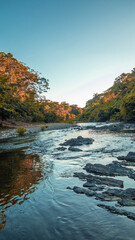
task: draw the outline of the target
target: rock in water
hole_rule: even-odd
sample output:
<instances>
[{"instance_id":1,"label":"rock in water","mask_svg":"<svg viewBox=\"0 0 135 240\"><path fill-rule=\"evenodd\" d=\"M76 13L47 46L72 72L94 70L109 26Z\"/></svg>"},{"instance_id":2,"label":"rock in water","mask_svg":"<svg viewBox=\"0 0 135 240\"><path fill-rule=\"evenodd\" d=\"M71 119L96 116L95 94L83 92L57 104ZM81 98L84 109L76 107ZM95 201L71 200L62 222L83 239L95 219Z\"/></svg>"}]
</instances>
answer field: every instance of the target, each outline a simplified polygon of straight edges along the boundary
<instances>
[{"instance_id":1,"label":"rock in water","mask_svg":"<svg viewBox=\"0 0 135 240\"><path fill-rule=\"evenodd\" d=\"M70 146L68 149L70 151L76 151L74 152L83 151L81 149Z\"/></svg>"},{"instance_id":2,"label":"rock in water","mask_svg":"<svg viewBox=\"0 0 135 240\"><path fill-rule=\"evenodd\" d=\"M101 185L105 185L110 186L123 188L123 182L122 180L112 179L114 178L102 177L95 176L88 174L89 175L79 172L77 174L77 172L72 176L77 177L80 179L85 180L86 178L87 182L94 184Z\"/></svg>"},{"instance_id":3,"label":"rock in water","mask_svg":"<svg viewBox=\"0 0 135 240\"><path fill-rule=\"evenodd\" d=\"M75 146L88 145L93 143L94 139L90 138L84 138L81 136L76 137L78 138L72 138L68 140L61 144L59 145L66 146Z\"/></svg>"},{"instance_id":4,"label":"rock in water","mask_svg":"<svg viewBox=\"0 0 135 240\"><path fill-rule=\"evenodd\" d=\"M128 156L119 156L117 157L119 161L120 160L124 160L128 161L135 162L135 152L130 152L126 155Z\"/></svg>"},{"instance_id":5,"label":"rock in water","mask_svg":"<svg viewBox=\"0 0 135 240\"><path fill-rule=\"evenodd\" d=\"M79 194L84 194L88 196L94 196L95 195L94 191L87 189L75 186L73 187L73 191Z\"/></svg>"},{"instance_id":6,"label":"rock in water","mask_svg":"<svg viewBox=\"0 0 135 240\"><path fill-rule=\"evenodd\" d=\"M106 165L99 164L95 164L87 163L84 169L88 172L91 173L93 173L97 175L112 176L128 176L130 178L135 179L135 171L133 169L124 167L122 166L121 165L119 162L115 161L111 163Z\"/></svg>"},{"instance_id":7,"label":"rock in water","mask_svg":"<svg viewBox=\"0 0 135 240\"><path fill-rule=\"evenodd\" d=\"M64 147L57 147L59 148L55 148L60 151L64 151L68 148Z\"/></svg>"},{"instance_id":8,"label":"rock in water","mask_svg":"<svg viewBox=\"0 0 135 240\"><path fill-rule=\"evenodd\" d=\"M126 198L118 200L118 203L122 206L135 206L135 200L132 200L135 198L131 199Z\"/></svg>"},{"instance_id":9,"label":"rock in water","mask_svg":"<svg viewBox=\"0 0 135 240\"><path fill-rule=\"evenodd\" d=\"M135 220L135 213L130 212L122 209L115 208L115 207L102 204L98 204L98 206L107 210L111 212L112 213L120 215L126 216L131 219L134 220Z\"/></svg>"},{"instance_id":10,"label":"rock in water","mask_svg":"<svg viewBox=\"0 0 135 240\"><path fill-rule=\"evenodd\" d=\"M97 186L96 184L88 182L87 182L83 184L83 187L87 187L89 189L93 191L100 191L104 190L104 186Z\"/></svg>"},{"instance_id":11,"label":"rock in water","mask_svg":"<svg viewBox=\"0 0 135 240\"><path fill-rule=\"evenodd\" d=\"M119 204L125 206L135 206L135 200L134 202L135 194L135 189L131 188L129 188L125 190L119 189L108 189L108 190L101 193L97 193L96 198L97 199L103 201L118 201Z\"/></svg>"}]
</instances>

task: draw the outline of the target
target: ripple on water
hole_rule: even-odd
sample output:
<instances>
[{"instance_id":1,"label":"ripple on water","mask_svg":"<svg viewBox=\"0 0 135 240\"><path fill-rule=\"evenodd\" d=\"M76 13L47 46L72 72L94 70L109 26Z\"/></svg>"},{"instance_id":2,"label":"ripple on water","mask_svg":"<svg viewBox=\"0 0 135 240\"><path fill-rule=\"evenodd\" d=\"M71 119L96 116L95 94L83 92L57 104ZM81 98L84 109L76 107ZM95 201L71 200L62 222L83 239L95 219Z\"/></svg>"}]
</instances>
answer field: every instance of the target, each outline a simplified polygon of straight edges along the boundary
<instances>
[{"instance_id":1,"label":"ripple on water","mask_svg":"<svg viewBox=\"0 0 135 240\"><path fill-rule=\"evenodd\" d=\"M69 186L72 187L76 185L81 187L85 182L73 177L73 173L77 171L84 171L83 168L87 162L106 164L117 159L117 155L125 155L130 151L134 150L133 138L135 137L134 133L122 133L96 132L92 130L67 130L48 131L36 134L30 137L17 139L10 142L4 142L4 149L16 148L16 150L0 154L0 230L0 236L2 240L13 239L17 240L26 239L49 239L68 240L91 239L110 240L114 239L125 240L133 240L135 235L134 222L122 216L114 215L98 207L97 204L101 202L89 197L85 195L78 195L71 190L65 189ZM55 149L67 139L79 136L90 137L95 140L93 144L88 146L81 146L82 152L72 152L67 150L62 152ZM123 179L125 183L125 188L130 187L134 187L134 181L126 177L117 177L117 179ZM20 150L21 147L29 147L31 154L25 154L25 151Z\"/></svg>"}]
</instances>

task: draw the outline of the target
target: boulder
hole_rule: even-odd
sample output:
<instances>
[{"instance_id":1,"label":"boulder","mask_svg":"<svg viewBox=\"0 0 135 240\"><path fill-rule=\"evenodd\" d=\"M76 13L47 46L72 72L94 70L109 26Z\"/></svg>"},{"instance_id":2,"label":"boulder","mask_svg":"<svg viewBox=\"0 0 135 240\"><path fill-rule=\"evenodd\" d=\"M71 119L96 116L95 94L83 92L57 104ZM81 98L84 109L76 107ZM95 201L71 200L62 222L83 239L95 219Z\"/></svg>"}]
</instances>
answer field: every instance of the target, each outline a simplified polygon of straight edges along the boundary
<instances>
[{"instance_id":1,"label":"boulder","mask_svg":"<svg viewBox=\"0 0 135 240\"><path fill-rule=\"evenodd\" d=\"M78 146L92 144L94 140L91 138L84 138L81 136L76 137L78 138L72 138L68 140L61 144L59 145L66 146Z\"/></svg>"}]
</instances>

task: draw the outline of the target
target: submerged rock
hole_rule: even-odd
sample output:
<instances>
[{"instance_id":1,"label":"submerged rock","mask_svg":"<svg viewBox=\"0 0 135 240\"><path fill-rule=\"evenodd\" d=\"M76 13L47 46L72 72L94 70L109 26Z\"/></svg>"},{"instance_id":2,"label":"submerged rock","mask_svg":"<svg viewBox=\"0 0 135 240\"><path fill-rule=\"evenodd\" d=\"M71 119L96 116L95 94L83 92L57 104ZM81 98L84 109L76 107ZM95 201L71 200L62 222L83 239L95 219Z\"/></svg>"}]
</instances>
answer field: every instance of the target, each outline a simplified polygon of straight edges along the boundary
<instances>
[{"instance_id":1,"label":"submerged rock","mask_svg":"<svg viewBox=\"0 0 135 240\"><path fill-rule=\"evenodd\" d=\"M91 138L84 138L81 136L76 137L78 138L72 138L68 140L61 144L59 145L66 146L78 146L92 144L94 140Z\"/></svg>"},{"instance_id":2,"label":"submerged rock","mask_svg":"<svg viewBox=\"0 0 135 240\"><path fill-rule=\"evenodd\" d=\"M59 148L55 148L60 151L64 151L68 148L64 147L57 147Z\"/></svg>"},{"instance_id":3,"label":"submerged rock","mask_svg":"<svg viewBox=\"0 0 135 240\"><path fill-rule=\"evenodd\" d=\"M120 215L126 216L131 219L134 220L135 220L135 213L130 212L122 209L115 208L115 207L102 204L100 204L96 205L107 210L111 212L112 213Z\"/></svg>"},{"instance_id":4,"label":"submerged rock","mask_svg":"<svg viewBox=\"0 0 135 240\"><path fill-rule=\"evenodd\" d=\"M72 188L68 186L67 189L72 190L74 190Z\"/></svg>"},{"instance_id":5,"label":"submerged rock","mask_svg":"<svg viewBox=\"0 0 135 240\"><path fill-rule=\"evenodd\" d=\"M98 186L95 184L88 182L87 182L83 184L83 187L88 187L90 190L95 191L102 191L104 188L104 186Z\"/></svg>"},{"instance_id":6,"label":"submerged rock","mask_svg":"<svg viewBox=\"0 0 135 240\"><path fill-rule=\"evenodd\" d=\"M77 152L82 151L81 149L70 146L68 149L69 151L73 151Z\"/></svg>"},{"instance_id":7,"label":"submerged rock","mask_svg":"<svg viewBox=\"0 0 135 240\"><path fill-rule=\"evenodd\" d=\"M126 155L128 156L119 156L117 157L119 161L120 160L124 160L128 161L135 162L135 152L130 152Z\"/></svg>"},{"instance_id":8,"label":"submerged rock","mask_svg":"<svg viewBox=\"0 0 135 240\"><path fill-rule=\"evenodd\" d=\"M96 194L94 192L88 189L83 188L75 186L73 187L73 191L79 194L86 194L88 196L93 196Z\"/></svg>"},{"instance_id":9,"label":"submerged rock","mask_svg":"<svg viewBox=\"0 0 135 240\"><path fill-rule=\"evenodd\" d=\"M88 174L88 175L83 173L76 172L73 176L83 180L88 180L86 181L90 183L94 184L92 183L99 185L106 185L110 186L123 188L123 182L122 180L112 179L114 178L101 177L95 176Z\"/></svg>"}]
</instances>

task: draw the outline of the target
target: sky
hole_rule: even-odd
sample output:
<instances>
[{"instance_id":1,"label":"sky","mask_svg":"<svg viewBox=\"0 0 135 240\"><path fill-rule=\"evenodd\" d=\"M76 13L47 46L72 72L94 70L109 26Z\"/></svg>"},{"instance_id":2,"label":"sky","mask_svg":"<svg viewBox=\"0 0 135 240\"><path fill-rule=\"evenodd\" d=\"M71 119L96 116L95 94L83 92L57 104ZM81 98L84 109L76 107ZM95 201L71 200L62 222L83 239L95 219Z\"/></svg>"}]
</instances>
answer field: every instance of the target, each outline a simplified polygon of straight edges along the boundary
<instances>
[{"instance_id":1,"label":"sky","mask_svg":"<svg viewBox=\"0 0 135 240\"><path fill-rule=\"evenodd\" d=\"M0 51L6 53L10 52L20 61L26 63L26 65L39 72L46 78L49 79L50 89L45 95L47 99L60 102L65 101L71 104L77 104L81 107L84 107L87 100L91 99L94 93L101 93L111 86L117 76L124 72L130 72L135 66L135 0L45 0L0 0Z\"/></svg>"}]
</instances>

